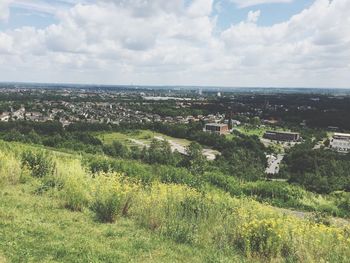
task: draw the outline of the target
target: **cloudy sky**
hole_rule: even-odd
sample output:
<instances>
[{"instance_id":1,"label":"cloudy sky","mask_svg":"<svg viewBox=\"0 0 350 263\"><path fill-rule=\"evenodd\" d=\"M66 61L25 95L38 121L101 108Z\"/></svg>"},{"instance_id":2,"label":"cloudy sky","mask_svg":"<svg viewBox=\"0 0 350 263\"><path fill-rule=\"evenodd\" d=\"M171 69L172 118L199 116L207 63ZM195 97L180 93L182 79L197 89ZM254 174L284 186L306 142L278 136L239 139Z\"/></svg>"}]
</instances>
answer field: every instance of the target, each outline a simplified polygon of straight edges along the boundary
<instances>
[{"instance_id":1,"label":"cloudy sky","mask_svg":"<svg viewBox=\"0 0 350 263\"><path fill-rule=\"evenodd\" d=\"M350 0L87 0L0 0L0 81L48 82L152 85L195 85L228 86L286 87L350 87Z\"/></svg>"}]
</instances>

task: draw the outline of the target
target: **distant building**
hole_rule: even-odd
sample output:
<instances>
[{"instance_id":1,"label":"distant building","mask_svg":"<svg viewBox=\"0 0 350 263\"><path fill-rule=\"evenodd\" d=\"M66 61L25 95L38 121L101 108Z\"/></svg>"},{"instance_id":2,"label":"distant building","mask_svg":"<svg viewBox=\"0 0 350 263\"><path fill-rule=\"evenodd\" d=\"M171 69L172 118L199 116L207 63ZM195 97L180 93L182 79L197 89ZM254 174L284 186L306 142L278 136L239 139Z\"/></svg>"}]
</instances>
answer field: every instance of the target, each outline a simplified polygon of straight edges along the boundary
<instances>
[{"instance_id":1,"label":"distant building","mask_svg":"<svg viewBox=\"0 0 350 263\"><path fill-rule=\"evenodd\" d=\"M220 135L229 133L229 128L227 124L209 123L205 125L205 127L204 131L211 133L220 134Z\"/></svg>"},{"instance_id":2,"label":"distant building","mask_svg":"<svg viewBox=\"0 0 350 263\"><path fill-rule=\"evenodd\" d=\"M0 116L0 120L6 122L8 122L10 118L10 114L6 112L2 113Z\"/></svg>"},{"instance_id":3,"label":"distant building","mask_svg":"<svg viewBox=\"0 0 350 263\"><path fill-rule=\"evenodd\" d=\"M232 125L235 126L240 126L241 124L241 122L237 120L231 120Z\"/></svg>"},{"instance_id":4,"label":"distant building","mask_svg":"<svg viewBox=\"0 0 350 263\"><path fill-rule=\"evenodd\" d=\"M289 132L283 132L271 131L267 131L264 135L263 137L266 139L281 141L286 141L295 142L300 140L300 135L299 133Z\"/></svg>"},{"instance_id":5,"label":"distant building","mask_svg":"<svg viewBox=\"0 0 350 263\"><path fill-rule=\"evenodd\" d=\"M347 153L350 152L350 134L340 133L335 133L332 138L330 142L330 148L335 150L335 151Z\"/></svg>"}]
</instances>

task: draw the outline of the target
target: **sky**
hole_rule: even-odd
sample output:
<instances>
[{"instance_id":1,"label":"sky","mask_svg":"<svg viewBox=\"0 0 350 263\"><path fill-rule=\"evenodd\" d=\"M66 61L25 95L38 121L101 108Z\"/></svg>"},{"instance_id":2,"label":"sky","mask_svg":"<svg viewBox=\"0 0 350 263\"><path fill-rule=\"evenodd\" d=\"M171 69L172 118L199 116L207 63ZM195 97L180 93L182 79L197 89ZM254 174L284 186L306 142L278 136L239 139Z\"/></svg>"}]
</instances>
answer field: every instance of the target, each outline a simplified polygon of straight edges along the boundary
<instances>
[{"instance_id":1,"label":"sky","mask_svg":"<svg viewBox=\"0 0 350 263\"><path fill-rule=\"evenodd\" d=\"M133 85L170 85L252 87L303 87L350 88L350 0L0 0L0 81L62 83Z\"/></svg>"}]
</instances>

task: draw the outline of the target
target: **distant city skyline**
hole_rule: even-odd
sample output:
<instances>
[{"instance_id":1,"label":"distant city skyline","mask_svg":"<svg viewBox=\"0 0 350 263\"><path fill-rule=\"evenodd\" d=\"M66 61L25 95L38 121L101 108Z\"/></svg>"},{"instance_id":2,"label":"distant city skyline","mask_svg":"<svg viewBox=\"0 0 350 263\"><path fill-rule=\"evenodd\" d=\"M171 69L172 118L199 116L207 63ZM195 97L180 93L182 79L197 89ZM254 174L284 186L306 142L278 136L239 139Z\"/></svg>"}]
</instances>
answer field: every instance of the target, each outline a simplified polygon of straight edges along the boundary
<instances>
[{"instance_id":1,"label":"distant city skyline","mask_svg":"<svg viewBox=\"0 0 350 263\"><path fill-rule=\"evenodd\" d=\"M350 1L344 0L164 0L0 0L0 82L81 83L81 84L140 85L203 86L234 87L283 87L350 88Z\"/></svg>"}]
</instances>

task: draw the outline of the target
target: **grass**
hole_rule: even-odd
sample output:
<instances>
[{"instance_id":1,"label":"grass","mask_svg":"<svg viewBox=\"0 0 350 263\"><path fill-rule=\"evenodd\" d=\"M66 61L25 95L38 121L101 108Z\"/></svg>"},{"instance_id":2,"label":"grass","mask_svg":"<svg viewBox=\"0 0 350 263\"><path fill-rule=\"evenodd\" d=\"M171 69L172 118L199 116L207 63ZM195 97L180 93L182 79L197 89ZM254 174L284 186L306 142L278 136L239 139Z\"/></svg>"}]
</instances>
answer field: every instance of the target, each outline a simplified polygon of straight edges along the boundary
<instances>
[{"instance_id":1,"label":"grass","mask_svg":"<svg viewBox=\"0 0 350 263\"><path fill-rule=\"evenodd\" d=\"M303 219L284 213L270 206L256 202L248 198L236 198L216 189L204 189L200 191L184 185L155 182L145 185L138 181L132 180L119 173L109 173L92 176L79 161L81 157L77 155L65 156L53 155L57 171L42 178L31 177L25 167L19 167L21 152L30 147L20 144L0 143L0 182L0 260L6 262L347 262L350 255L350 227L323 224L323 218ZM98 216L110 211L107 220ZM17 168L8 176L12 166ZM76 196L76 190L83 192Z\"/></svg>"},{"instance_id":2,"label":"grass","mask_svg":"<svg viewBox=\"0 0 350 263\"><path fill-rule=\"evenodd\" d=\"M114 224L102 224L95 221L88 209L81 212L75 212L62 208L60 201L52 197L44 195L32 195L34 188L30 185L8 186L0 191L0 262L16 262L20 263L27 262L209 262L212 257L210 254L215 252L172 242L139 227L130 219L121 218ZM230 262L229 258L223 257L224 262ZM236 262L237 258L232 258L232 262Z\"/></svg>"},{"instance_id":3,"label":"grass","mask_svg":"<svg viewBox=\"0 0 350 263\"><path fill-rule=\"evenodd\" d=\"M134 130L136 131L121 132L99 133L95 135L105 144L112 144L114 140L115 141L120 141L130 146L133 146L138 145L134 142L130 140L136 140L146 144L149 144L154 137L161 137L165 139L170 140L179 144L185 147L186 146L190 144L190 141L185 139L181 139L172 137L159 133L148 130Z\"/></svg>"},{"instance_id":4,"label":"grass","mask_svg":"<svg viewBox=\"0 0 350 263\"><path fill-rule=\"evenodd\" d=\"M266 131L288 131L290 130L281 129L283 128L269 127L268 126L257 128L258 127L248 126L241 126L234 129L236 130L243 134L250 136L259 136L257 137L262 138Z\"/></svg>"}]
</instances>

